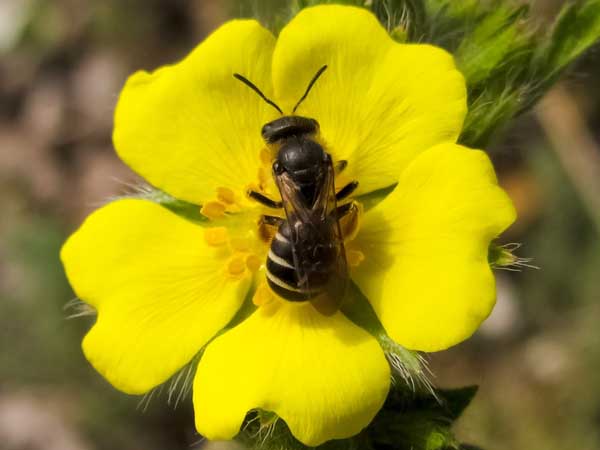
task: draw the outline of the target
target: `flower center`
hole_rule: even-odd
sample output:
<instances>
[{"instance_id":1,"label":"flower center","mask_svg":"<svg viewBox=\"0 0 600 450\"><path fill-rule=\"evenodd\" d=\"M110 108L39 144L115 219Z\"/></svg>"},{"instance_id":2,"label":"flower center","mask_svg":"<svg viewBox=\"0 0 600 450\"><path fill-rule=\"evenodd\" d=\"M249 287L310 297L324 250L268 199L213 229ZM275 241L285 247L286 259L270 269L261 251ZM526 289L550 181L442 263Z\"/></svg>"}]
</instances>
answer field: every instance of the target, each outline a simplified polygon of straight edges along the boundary
<instances>
[{"instance_id":1,"label":"flower center","mask_svg":"<svg viewBox=\"0 0 600 450\"><path fill-rule=\"evenodd\" d=\"M338 279L339 268L346 266L348 271L362 263L365 254L350 244L358 232L363 205L350 197L358 183L350 180L341 183L339 174L347 165L344 161L338 162L335 178L337 204L334 211L331 205L325 206L326 216L312 210L319 207L306 202L303 219L297 218L290 223L282 206L271 170L273 156L269 148L263 148L259 155L260 165L257 171L257 181L248 185L247 196L225 187L216 188L216 199L205 203L200 212L216 225L205 229L205 238L207 243L223 252L225 263L224 272L227 277L237 279L261 272L253 301L258 306L267 304L274 298L295 302L312 301L315 306L329 303L336 305L336 301L328 302L321 299L331 290L326 286ZM338 306L332 306L330 310L335 311ZM339 258L346 258L341 264Z\"/></svg>"},{"instance_id":2,"label":"flower center","mask_svg":"<svg viewBox=\"0 0 600 450\"><path fill-rule=\"evenodd\" d=\"M261 268L262 260L257 252L253 241L250 236L241 236L232 237L230 232L225 226L205 227L204 234L204 238L207 244L217 250L221 255L226 263L224 265L224 275L229 278L235 279L239 279L256 272Z\"/></svg>"}]
</instances>

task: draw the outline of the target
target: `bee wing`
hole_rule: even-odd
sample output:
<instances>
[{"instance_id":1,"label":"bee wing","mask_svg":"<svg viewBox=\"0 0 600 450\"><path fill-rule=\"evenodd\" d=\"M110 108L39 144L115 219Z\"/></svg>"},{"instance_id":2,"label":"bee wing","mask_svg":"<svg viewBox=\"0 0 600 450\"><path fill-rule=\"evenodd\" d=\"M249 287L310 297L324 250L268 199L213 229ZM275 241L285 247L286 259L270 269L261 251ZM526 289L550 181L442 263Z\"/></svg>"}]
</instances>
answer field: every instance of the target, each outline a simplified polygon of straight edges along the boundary
<instances>
[{"instance_id":1,"label":"bee wing","mask_svg":"<svg viewBox=\"0 0 600 450\"><path fill-rule=\"evenodd\" d=\"M332 268L331 275L325 289L325 298L321 301L314 305L325 314L330 314L338 310L346 295L348 286L349 275L342 231L338 214L335 186L335 171L331 160L329 159L324 183L324 187L315 203L315 207L320 210L327 221L331 230L332 245L334 245L336 250L336 257Z\"/></svg>"},{"instance_id":2,"label":"bee wing","mask_svg":"<svg viewBox=\"0 0 600 450\"><path fill-rule=\"evenodd\" d=\"M311 207L307 207L299 188L286 172L276 177L276 182L280 191L286 216L290 227L292 248L294 259L294 264L299 286L307 292L307 297L311 297L310 292L318 289L325 292L332 310L337 310L345 295L348 276L348 271L341 229L337 215L337 207L335 195L334 174L332 163L328 160L315 201ZM323 279L327 279L325 286Z\"/></svg>"},{"instance_id":3,"label":"bee wing","mask_svg":"<svg viewBox=\"0 0 600 450\"><path fill-rule=\"evenodd\" d=\"M304 204L300 190L296 184L287 173L275 176L276 183L280 192L285 213L290 230L290 238L295 272L297 284L301 286L301 280L308 280L306 264L302 262L304 259L304 251L302 243L302 236L309 234L309 229L313 219L308 208ZM307 290L307 292L307 299L311 296ZM306 287L306 282L302 284Z\"/></svg>"}]
</instances>

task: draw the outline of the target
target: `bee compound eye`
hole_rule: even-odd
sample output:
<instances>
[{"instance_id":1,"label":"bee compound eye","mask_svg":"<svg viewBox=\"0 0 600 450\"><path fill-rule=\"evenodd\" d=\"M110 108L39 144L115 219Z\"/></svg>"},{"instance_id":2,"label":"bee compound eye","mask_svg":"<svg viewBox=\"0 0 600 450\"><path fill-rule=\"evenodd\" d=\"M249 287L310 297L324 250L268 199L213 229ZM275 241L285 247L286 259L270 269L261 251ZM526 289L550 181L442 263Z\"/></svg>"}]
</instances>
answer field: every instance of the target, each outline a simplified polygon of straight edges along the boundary
<instances>
[{"instance_id":1,"label":"bee compound eye","mask_svg":"<svg viewBox=\"0 0 600 450\"><path fill-rule=\"evenodd\" d=\"M265 139L267 139L272 133L271 128L272 130L272 126L270 124L266 124L262 127L261 132L261 136Z\"/></svg>"},{"instance_id":2,"label":"bee compound eye","mask_svg":"<svg viewBox=\"0 0 600 450\"><path fill-rule=\"evenodd\" d=\"M281 175L284 171L283 165L277 160L275 160L272 167L273 173L276 175Z\"/></svg>"}]
</instances>

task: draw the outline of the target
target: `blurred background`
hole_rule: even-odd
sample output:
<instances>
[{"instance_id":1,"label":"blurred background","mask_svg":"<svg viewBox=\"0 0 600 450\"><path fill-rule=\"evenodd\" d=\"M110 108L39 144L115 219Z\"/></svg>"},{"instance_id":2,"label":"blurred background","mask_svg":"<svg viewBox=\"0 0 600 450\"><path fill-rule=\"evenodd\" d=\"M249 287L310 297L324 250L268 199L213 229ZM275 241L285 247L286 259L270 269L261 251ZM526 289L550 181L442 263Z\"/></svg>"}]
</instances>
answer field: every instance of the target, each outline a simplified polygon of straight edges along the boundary
<instances>
[{"instance_id":1,"label":"blurred background","mask_svg":"<svg viewBox=\"0 0 600 450\"><path fill-rule=\"evenodd\" d=\"M80 350L80 341L93 319L67 319L66 303L73 298L57 257L61 244L86 215L111 196L124 192L138 178L116 157L111 144L112 113L120 89L129 73L141 68L150 69L180 59L220 23L231 17L248 16L257 5L272 8L275 2L205 1L165 0L0 0L0 450L186 449L203 446L194 428L190 401L183 402L176 408L166 405L166 395L158 394L148 402L115 391L86 363ZM446 388L479 383L481 392L458 424L458 437L489 450L530 449L600 449L600 104L600 56L596 50L578 62L572 73L531 112L515 121L489 149L502 181L518 208L519 220L504 237L506 242L524 242L518 254L531 258L541 270L498 271L499 305L474 339L430 358L437 384ZM534 7L541 24L556 12L562 1L536 0Z\"/></svg>"}]
</instances>

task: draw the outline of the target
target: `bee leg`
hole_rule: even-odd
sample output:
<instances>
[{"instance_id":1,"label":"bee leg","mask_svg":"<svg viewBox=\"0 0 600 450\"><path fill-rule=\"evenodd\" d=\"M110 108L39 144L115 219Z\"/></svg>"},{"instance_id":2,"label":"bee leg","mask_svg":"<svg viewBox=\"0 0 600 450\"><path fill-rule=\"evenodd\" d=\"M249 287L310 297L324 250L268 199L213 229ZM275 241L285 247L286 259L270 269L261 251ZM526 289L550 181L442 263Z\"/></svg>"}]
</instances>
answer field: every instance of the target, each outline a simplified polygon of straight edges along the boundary
<instances>
[{"instance_id":1,"label":"bee leg","mask_svg":"<svg viewBox=\"0 0 600 450\"><path fill-rule=\"evenodd\" d=\"M338 219L342 218L349 214L350 213L355 212L356 209L357 211L357 207L354 202L350 202L348 203L340 206L335 209L335 214Z\"/></svg>"},{"instance_id":2,"label":"bee leg","mask_svg":"<svg viewBox=\"0 0 600 450\"><path fill-rule=\"evenodd\" d=\"M259 236L265 243L269 243L274 237L278 230L280 226L284 221L284 219L279 217L267 215L263 215L260 219L259 224Z\"/></svg>"},{"instance_id":3,"label":"bee leg","mask_svg":"<svg viewBox=\"0 0 600 450\"><path fill-rule=\"evenodd\" d=\"M261 219L261 223L266 225L278 227L284 222L284 219L280 217L273 216L267 215L263 215Z\"/></svg>"},{"instance_id":4,"label":"bee leg","mask_svg":"<svg viewBox=\"0 0 600 450\"><path fill-rule=\"evenodd\" d=\"M250 189L247 193L248 196L258 202L267 207L275 209L279 209L283 207L283 203L271 199L260 193Z\"/></svg>"},{"instance_id":5,"label":"bee leg","mask_svg":"<svg viewBox=\"0 0 600 450\"><path fill-rule=\"evenodd\" d=\"M358 181L352 181L345 186L339 191L336 194L336 201L338 201L342 200L346 198L354 192L358 186Z\"/></svg>"},{"instance_id":6,"label":"bee leg","mask_svg":"<svg viewBox=\"0 0 600 450\"><path fill-rule=\"evenodd\" d=\"M340 160L336 162L334 166L334 172L337 176L339 174L347 167L348 163L346 160Z\"/></svg>"},{"instance_id":7,"label":"bee leg","mask_svg":"<svg viewBox=\"0 0 600 450\"><path fill-rule=\"evenodd\" d=\"M333 213L335 214L338 221L339 221L341 236L344 241L353 239L357 234L359 227L359 221L362 211L356 202L350 202L336 208Z\"/></svg>"}]
</instances>

